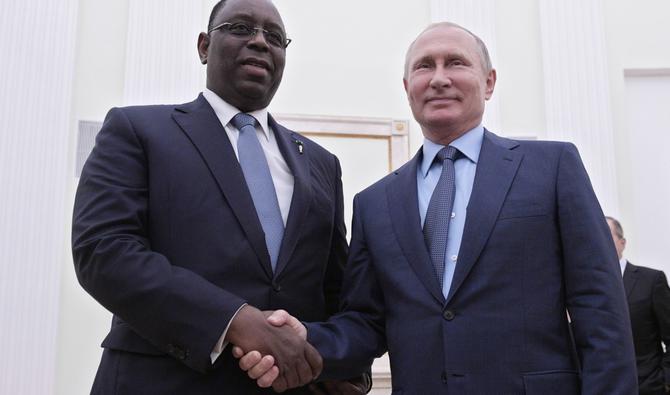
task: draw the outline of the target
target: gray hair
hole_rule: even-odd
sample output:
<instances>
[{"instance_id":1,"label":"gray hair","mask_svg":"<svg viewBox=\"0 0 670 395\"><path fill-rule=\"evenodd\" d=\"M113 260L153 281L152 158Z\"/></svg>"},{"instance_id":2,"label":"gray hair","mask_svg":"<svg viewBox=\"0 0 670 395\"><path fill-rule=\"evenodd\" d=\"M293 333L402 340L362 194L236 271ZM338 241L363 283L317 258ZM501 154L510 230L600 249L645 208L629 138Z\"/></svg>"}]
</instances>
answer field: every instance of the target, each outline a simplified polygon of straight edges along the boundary
<instances>
[{"instance_id":1,"label":"gray hair","mask_svg":"<svg viewBox=\"0 0 670 395\"><path fill-rule=\"evenodd\" d=\"M610 216L605 216L606 220L610 221L612 223L614 228L614 232L619 239L623 239L624 238L624 234L623 229L619 221L616 219Z\"/></svg>"}]
</instances>

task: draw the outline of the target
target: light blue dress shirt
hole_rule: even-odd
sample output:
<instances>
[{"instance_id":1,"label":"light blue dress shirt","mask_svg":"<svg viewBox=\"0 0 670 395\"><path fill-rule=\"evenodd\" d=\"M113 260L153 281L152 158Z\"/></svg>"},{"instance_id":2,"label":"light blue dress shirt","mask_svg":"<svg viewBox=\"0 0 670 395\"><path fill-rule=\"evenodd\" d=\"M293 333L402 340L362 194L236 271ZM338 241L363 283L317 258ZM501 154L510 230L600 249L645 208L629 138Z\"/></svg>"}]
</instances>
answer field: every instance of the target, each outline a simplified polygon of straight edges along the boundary
<instances>
[{"instance_id":1,"label":"light blue dress shirt","mask_svg":"<svg viewBox=\"0 0 670 395\"><path fill-rule=\"evenodd\" d=\"M442 287L443 296L447 299L458 258L467 212L467 207L473 187L477 164L483 140L484 129L482 125L477 126L449 144L459 150L462 155L454 162L455 178L455 193L453 211L450 215L450 220L445 259L444 277ZM434 162L435 155L445 146L437 144L425 138L422 149L423 157L417 168L418 203L422 228L424 223L430 199L441 174L442 168L441 164Z\"/></svg>"}]
</instances>

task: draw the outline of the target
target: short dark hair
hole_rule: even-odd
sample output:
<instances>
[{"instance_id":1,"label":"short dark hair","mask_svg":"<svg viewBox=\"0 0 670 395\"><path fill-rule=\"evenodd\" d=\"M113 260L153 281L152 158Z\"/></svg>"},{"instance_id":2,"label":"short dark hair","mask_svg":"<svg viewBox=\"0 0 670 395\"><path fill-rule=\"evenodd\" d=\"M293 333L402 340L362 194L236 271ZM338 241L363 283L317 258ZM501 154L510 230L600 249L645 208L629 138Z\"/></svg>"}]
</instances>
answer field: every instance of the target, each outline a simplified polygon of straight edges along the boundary
<instances>
[{"instance_id":1,"label":"short dark hair","mask_svg":"<svg viewBox=\"0 0 670 395\"><path fill-rule=\"evenodd\" d=\"M619 239L623 239L624 238L624 234L623 229L619 221L616 219L610 216L606 216L605 218L613 224L615 233Z\"/></svg>"},{"instance_id":2,"label":"short dark hair","mask_svg":"<svg viewBox=\"0 0 670 395\"><path fill-rule=\"evenodd\" d=\"M208 25L208 31L210 31L214 26L214 20L223 6L225 5L226 0L220 0L214 5L210 14Z\"/></svg>"}]
</instances>

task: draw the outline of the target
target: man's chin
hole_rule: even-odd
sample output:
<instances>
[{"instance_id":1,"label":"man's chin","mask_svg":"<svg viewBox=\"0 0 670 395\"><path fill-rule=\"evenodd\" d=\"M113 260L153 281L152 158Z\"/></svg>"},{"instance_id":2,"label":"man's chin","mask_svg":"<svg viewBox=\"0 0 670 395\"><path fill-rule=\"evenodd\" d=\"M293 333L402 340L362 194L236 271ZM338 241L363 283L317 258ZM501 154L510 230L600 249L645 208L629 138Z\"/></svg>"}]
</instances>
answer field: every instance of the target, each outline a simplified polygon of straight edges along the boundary
<instances>
[{"instance_id":1,"label":"man's chin","mask_svg":"<svg viewBox=\"0 0 670 395\"><path fill-rule=\"evenodd\" d=\"M425 123L434 127L448 127L458 122L458 114L456 114L452 111L445 110L441 111L433 112L431 114L427 114L424 118Z\"/></svg>"},{"instance_id":2,"label":"man's chin","mask_svg":"<svg viewBox=\"0 0 670 395\"><path fill-rule=\"evenodd\" d=\"M269 91L268 87L250 84L249 85L237 90L238 102L240 102L236 105L240 110L247 111L252 111L267 107L274 95L274 91Z\"/></svg>"}]
</instances>

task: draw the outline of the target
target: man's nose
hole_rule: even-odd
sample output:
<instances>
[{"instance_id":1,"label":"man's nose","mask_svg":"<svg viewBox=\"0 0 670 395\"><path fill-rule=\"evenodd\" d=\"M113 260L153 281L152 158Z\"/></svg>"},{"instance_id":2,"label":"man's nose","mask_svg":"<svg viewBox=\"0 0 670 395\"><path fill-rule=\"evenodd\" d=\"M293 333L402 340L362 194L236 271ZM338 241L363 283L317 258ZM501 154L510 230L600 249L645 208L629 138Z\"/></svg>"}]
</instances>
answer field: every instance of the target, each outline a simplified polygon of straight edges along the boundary
<instances>
[{"instance_id":1,"label":"man's nose","mask_svg":"<svg viewBox=\"0 0 670 395\"><path fill-rule=\"evenodd\" d=\"M254 34L250 37L248 41L248 45L257 46L265 48L269 48L269 45L265 38L264 32L260 29L256 29Z\"/></svg>"},{"instance_id":2,"label":"man's nose","mask_svg":"<svg viewBox=\"0 0 670 395\"><path fill-rule=\"evenodd\" d=\"M446 68L440 66L435 68L433 75L430 82L430 86L435 89L446 88L451 86L452 82L450 74Z\"/></svg>"}]
</instances>

